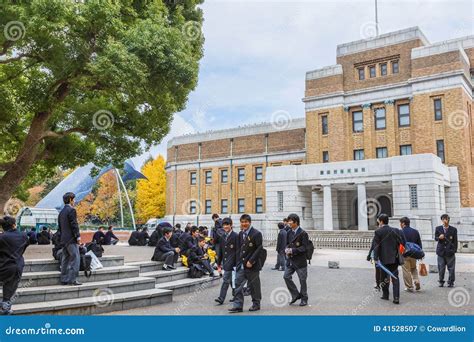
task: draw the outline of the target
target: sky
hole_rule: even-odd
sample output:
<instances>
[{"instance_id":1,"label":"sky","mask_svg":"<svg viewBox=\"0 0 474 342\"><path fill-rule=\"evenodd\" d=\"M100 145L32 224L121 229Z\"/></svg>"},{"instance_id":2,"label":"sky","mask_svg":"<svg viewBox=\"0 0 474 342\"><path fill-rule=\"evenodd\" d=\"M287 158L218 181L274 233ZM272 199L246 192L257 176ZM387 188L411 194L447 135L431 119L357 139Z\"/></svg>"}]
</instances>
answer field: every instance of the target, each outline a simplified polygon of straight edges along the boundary
<instances>
[{"instance_id":1,"label":"sky","mask_svg":"<svg viewBox=\"0 0 474 342\"><path fill-rule=\"evenodd\" d=\"M288 119L305 117L303 101L306 72L336 63L336 45L371 37L374 31L375 11L374 0L335 0L329 1L309 0L299 1L267 0L207 0L202 6L204 17L202 32L205 38L204 56L200 64L199 79L197 88L191 93L185 110L175 114L170 132L161 143L133 160L138 168L147 158L161 154L166 158L166 144L170 138L185 134L228 128L273 120L283 114ZM378 0L379 34L415 26L419 27L431 43L474 34L474 9L472 0Z\"/></svg>"}]
</instances>

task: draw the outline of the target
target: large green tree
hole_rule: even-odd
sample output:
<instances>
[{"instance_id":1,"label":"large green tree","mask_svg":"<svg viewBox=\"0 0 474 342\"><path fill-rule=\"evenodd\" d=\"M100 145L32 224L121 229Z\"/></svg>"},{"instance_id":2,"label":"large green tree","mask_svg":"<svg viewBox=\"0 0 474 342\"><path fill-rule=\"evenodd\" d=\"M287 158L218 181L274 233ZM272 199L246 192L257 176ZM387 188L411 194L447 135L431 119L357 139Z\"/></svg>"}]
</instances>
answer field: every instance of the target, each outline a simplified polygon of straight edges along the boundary
<instances>
[{"instance_id":1,"label":"large green tree","mask_svg":"<svg viewBox=\"0 0 474 342\"><path fill-rule=\"evenodd\" d=\"M203 37L200 30L202 21L201 0L39 0L15 1L0 1L0 208L34 179L41 180L53 174L56 167L71 168L92 161L98 166L112 164L120 166L124 160L159 142L168 132L173 113L184 109L189 93L196 87L199 63L203 53Z\"/></svg>"}]
</instances>

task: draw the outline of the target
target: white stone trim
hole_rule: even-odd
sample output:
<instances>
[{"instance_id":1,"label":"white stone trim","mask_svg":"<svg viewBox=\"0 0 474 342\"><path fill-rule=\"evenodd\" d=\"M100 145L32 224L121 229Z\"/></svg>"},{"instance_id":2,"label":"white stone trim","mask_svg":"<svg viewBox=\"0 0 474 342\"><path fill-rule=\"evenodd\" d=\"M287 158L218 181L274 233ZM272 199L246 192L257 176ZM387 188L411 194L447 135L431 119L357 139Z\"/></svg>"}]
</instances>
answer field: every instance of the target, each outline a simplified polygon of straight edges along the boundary
<instances>
[{"instance_id":1,"label":"white stone trim","mask_svg":"<svg viewBox=\"0 0 474 342\"><path fill-rule=\"evenodd\" d=\"M428 40L418 26L400 30L380 35L378 37L371 39L364 39L342 44L337 45L337 57L339 57L364 51L388 46L398 44L412 40L419 39L426 45L430 45Z\"/></svg>"},{"instance_id":2,"label":"white stone trim","mask_svg":"<svg viewBox=\"0 0 474 342\"><path fill-rule=\"evenodd\" d=\"M428 46L420 47L412 49L411 54L411 58L413 59L425 57L452 51L461 50L465 55L464 49L473 48L474 46L474 35L470 35L464 37L443 41L432 44Z\"/></svg>"},{"instance_id":3,"label":"white stone trim","mask_svg":"<svg viewBox=\"0 0 474 342\"><path fill-rule=\"evenodd\" d=\"M306 72L306 80L310 80L322 78L337 75L341 75L343 74L343 70L342 65L338 64L334 65L328 66L322 68Z\"/></svg>"},{"instance_id":4,"label":"white stone trim","mask_svg":"<svg viewBox=\"0 0 474 342\"><path fill-rule=\"evenodd\" d=\"M292 119L288 113L288 117L284 117L289 120L281 124L268 122L226 129L210 131L180 136L170 139L167 145L168 148L178 145L225 139L254 135L272 133L290 130L305 128L306 124L306 117Z\"/></svg>"}]
</instances>

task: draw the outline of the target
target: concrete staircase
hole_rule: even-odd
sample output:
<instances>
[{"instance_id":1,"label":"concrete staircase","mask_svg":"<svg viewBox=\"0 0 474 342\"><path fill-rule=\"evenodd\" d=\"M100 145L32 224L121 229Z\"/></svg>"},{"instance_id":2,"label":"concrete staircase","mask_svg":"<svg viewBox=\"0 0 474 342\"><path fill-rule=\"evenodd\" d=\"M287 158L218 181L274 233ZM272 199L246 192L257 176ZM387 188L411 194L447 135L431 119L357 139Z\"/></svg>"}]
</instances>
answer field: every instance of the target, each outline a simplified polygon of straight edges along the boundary
<instances>
[{"instance_id":1,"label":"concrete staircase","mask_svg":"<svg viewBox=\"0 0 474 342\"><path fill-rule=\"evenodd\" d=\"M115 311L119 311L171 302L174 296L193 291L199 288L210 287L219 283L219 278L212 279L206 276L198 279L191 279L187 277L187 268L181 267L171 271L162 271L162 262L144 261L124 264L124 256L105 256L100 258L104 268L93 272L91 278L86 278L81 271L78 281L83 282L83 286L64 286L60 284L60 275L58 262L52 259L36 260L27 260L19 288L13 300L14 315L44 314L51 315L92 315Z\"/></svg>"},{"instance_id":2,"label":"concrete staircase","mask_svg":"<svg viewBox=\"0 0 474 342\"><path fill-rule=\"evenodd\" d=\"M374 231L352 231L348 230L332 231L319 231L313 230L308 232L310 238L313 242L316 248L346 249L352 249L369 250L374 236Z\"/></svg>"}]
</instances>

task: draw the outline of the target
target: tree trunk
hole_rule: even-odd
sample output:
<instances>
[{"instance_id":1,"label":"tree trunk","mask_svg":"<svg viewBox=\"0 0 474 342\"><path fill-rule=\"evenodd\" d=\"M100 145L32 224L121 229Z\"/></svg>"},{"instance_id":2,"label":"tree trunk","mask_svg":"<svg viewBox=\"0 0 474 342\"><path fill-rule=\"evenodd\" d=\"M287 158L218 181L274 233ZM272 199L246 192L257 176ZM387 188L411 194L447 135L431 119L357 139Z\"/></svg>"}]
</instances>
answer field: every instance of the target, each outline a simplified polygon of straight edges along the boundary
<instances>
[{"instance_id":1,"label":"tree trunk","mask_svg":"<svg viewBox=\"0 0 474 342\"><path fill-rule=\"evenodd\" d=\"M0 180L0 209L2 212L6 210L5 206L8 201L21 183L27 176L30 169L37 160L40 148L40 141L42 136L46 130L47 121L51 114L47 112L41 112L36 114L32 121L28 134L15 160Z\"/></svg>"}]
</instances>

